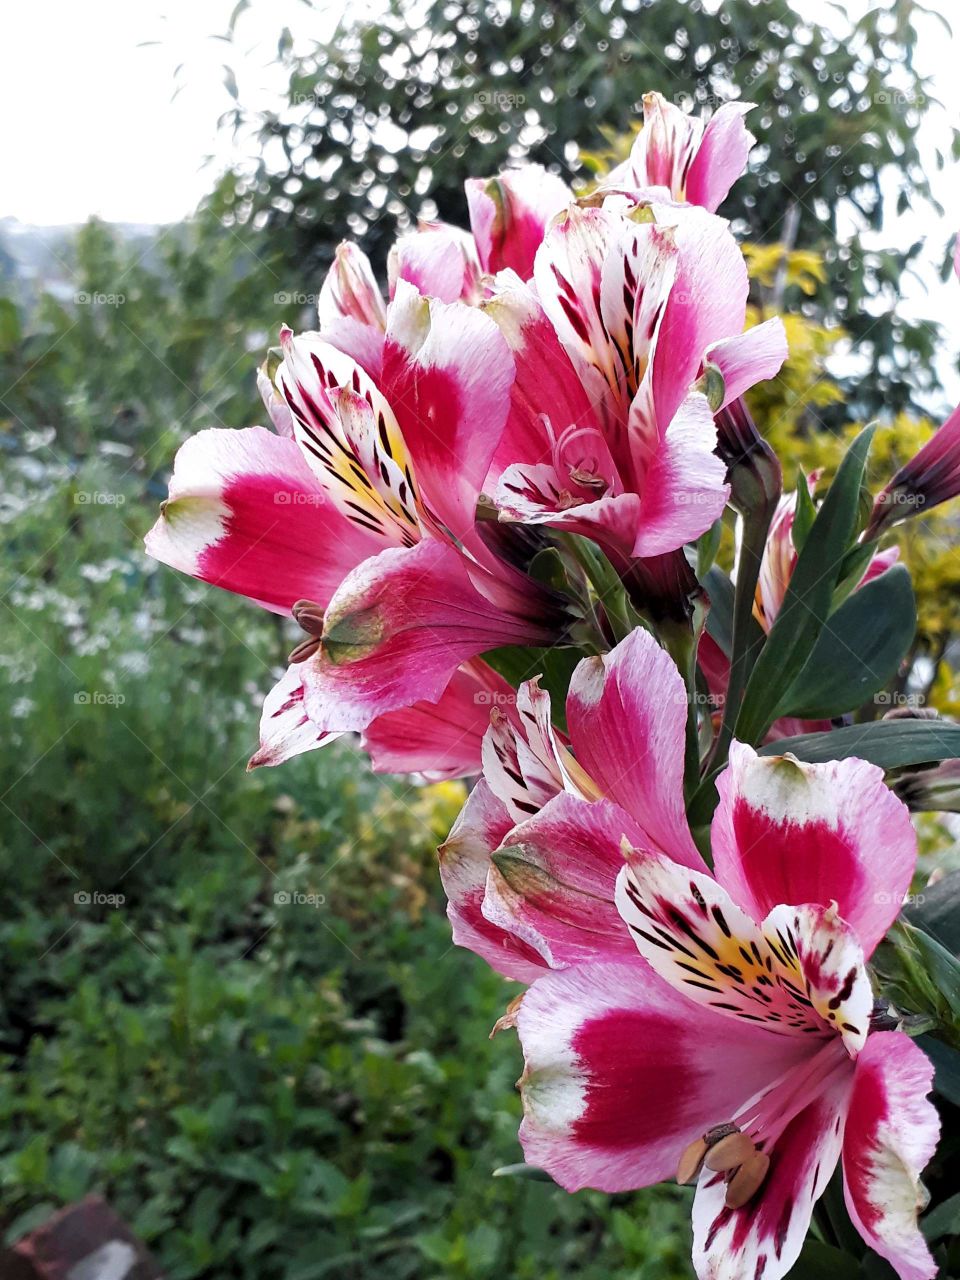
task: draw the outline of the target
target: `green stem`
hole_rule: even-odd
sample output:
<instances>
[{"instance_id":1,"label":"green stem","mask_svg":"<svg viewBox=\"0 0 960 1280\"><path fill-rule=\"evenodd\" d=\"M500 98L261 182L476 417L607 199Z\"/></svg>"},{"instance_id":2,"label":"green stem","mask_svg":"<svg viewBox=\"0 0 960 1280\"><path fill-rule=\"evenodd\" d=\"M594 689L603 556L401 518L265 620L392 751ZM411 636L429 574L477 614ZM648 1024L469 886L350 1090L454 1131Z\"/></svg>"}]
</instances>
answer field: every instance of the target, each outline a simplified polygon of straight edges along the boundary
<instances>
[{"instance_id":1,"label":"green stem","mask_svg":"<svg viewBox=\"0 0 960 1280\"><path fill-rule=\"evenodd\" d=\"M601 551L586 539L574 534L560 534L561 539L584 573L593 589L596 599L602 606L616 644L626 638L634 628L635 624L629 615L625 591L618 575Z\"/></svg>"},{"instance_id":2,"label":"green stem","mask_svg":"<svg viewBox=\"0 0 960 1280\"><path fill-rule=\"evenodd\" d=\"M742 513L743 533L738 562L734 604L731 664L721 726L709 762L709 771L714 774L726 761L744 689L763 642L757 643L752 634L754 629L753 609L764 549L776 506L776 500L769 500L764 505Z\"/></svg>"}]
</instances>

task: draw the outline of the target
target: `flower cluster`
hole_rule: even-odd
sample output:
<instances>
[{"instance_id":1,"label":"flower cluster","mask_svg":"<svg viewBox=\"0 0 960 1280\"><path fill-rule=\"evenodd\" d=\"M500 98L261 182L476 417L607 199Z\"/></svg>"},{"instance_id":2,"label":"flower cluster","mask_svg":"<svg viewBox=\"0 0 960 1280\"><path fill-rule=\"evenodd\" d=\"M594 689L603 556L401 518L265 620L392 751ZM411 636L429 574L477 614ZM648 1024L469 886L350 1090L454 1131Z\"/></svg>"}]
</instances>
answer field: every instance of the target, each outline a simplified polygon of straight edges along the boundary
<instances>
[{"instance_id":1,"label":"flower cluster","mask_svg":"<svg viewBox=\"0 0 960 1280\"><path fill-rule=\"evenodd\" d=\"M253 766L272 765L355 732L377 770L478 779L440 857L454 939L527 988L497 1025L517 1028L524 1053L522 1141L527 1160L567 1189L630 1190L674 1176L692 1183L695 1269L713 1280L776 1280L798 1259L816 1204L840 1163L847 1211L863 1240L906 1280L930 1280L936 1267L917 1225L922 1172L938 1142L930 1062L875 990L870 959L894 922L916 871L916 840L906 805L886 783L885 767L937 763L923 724L872 723L855 753L837 727L895 674L913 634L910 575L877 540L893 522L960 492L956 414L866 509L860 500L870 433L859 438L819 502L819 475L783 495L780 466L753 422L743 396L778 372L788 352L778 317L747 327L748 277L742 253L719 209L752 147L744 103L721 106L705 125L651 93L631 156L585 196L536 165L467 183L470 230L425 222L393 245L383 288L357 245L340 244L321 291L315 331L283 329L258 378L271 429L206 430L183 445L148 550L156 559L294 619L302 636L265 704ZM723 521L736 526L736 569L728 576L714 562Z\"/></svg>"}]
</instances>

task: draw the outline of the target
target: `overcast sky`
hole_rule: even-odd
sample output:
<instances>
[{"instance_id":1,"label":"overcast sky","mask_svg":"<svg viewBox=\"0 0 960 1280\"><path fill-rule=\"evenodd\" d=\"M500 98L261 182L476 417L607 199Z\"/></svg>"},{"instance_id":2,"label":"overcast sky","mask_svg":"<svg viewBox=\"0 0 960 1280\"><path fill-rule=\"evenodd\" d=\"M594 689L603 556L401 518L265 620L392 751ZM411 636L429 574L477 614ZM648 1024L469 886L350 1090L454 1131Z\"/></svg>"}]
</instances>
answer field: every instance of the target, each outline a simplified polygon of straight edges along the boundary
<instances>
[{"instance_id":1,"label":"overcast sky","mask_svg":"<svg viewBox=\"0 0 960 1280\"><path fill-rule=\"evenodd\" d=\"M218 116L233 104L223 82L223 61L233 62L239 80L241 101L248 106L277 104L285 80L274 62L277 36L283 25L310 37L329 38L349 2L351 16L371 0L315 0L312 8L302 0L257 0L239 22L239 49L212 38L224 30L236 0L31 0L22 5L9 0L0 23L0 109L5 120L0 213L41 225L80 221L94 213L108 220L156 223L187 216L233 157L230 141L216 129ZM918 69L934 76L936 94L945 106L933 110L924 141L927 151L944 138L948 118L960 120L960 78L956 70L956 47L932 17L919 29ZM947 213L942 226L912 212L888 223L883 238L886 243L908 242L929 233L932 255L938 262L947 238L960 222L960 165L933 177L936 192ZM904 306L915 314L930 315L956 329L958 284L939 285L930 269L927 294L918 284L907 284ZM803 13L829 21L828 0L804 0ZM956 0L930 0L948 13ZM846 0L858 13L870 0ZM176 82L182 89L171 102Z\"/></svg>"}]
</instances>

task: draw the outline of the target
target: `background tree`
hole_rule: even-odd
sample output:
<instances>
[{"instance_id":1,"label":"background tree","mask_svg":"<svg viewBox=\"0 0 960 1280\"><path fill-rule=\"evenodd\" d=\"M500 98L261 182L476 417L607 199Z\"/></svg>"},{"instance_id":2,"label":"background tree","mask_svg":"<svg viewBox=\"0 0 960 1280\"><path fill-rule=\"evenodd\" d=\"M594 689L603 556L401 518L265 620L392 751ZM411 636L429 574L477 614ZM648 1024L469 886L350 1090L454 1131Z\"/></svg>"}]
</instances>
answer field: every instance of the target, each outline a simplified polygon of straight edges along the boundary
<instances>
[{"instance_id":1,"label":"background tree","mask_svg":"<svg viewBox=\"0 0 960 1280\"><path fill-rule=\"evenodd\" d=\"M526 157L550 166L569 179L584 175L578 144L592 150L636 125L643 92L653 87L699 111L735 96L759 104L749 122L758 139L753 178L736 186L723 210L748 238L821 251L826 271L804 310L822 323L841 322L868 369L843 388L856 414L903 409L934 381L929 365L938 340L935 325L904 321L897 308L902 277L921 253L938 258L944 245L898 245L867 251L850 223L870 232L881 230L885 192L895 194L899 208L933 199L917 143L917 128L930 103L929 85L913 68L916 18L927 11L915 0L885 0L854 23L838 10L829 30L789 6L729 0L712 13L700 0L609 0L583 6L549 0L390 0L374 20L343 22L330 45L304 48L288 29L279 34L278 54L290 74L286 107L278 113L253 112L239 101L222 123L257 141L250 164L219 187L213 206L226 219L265 225L301 289L314 287L339 238L359 238L380 262L393 235L422 216L464 221L463 180ZM239 0L230 26L232 38L251 0Z\"/></svg>"}]
</instances>

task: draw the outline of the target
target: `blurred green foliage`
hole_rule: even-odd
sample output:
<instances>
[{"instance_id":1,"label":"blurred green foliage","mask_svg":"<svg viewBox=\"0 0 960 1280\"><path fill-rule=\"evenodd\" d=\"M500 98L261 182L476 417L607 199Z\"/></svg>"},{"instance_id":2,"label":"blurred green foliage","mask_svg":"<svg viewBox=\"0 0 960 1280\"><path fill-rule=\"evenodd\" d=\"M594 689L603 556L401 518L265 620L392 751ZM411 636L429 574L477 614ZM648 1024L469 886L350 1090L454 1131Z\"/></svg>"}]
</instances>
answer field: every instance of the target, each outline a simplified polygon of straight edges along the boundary
<instances>
[{"instance_id":1,"label":"blurred green foliage","mask_svg":"<svg viewBox=\"0 0 960 1280\"><path fill-rule=\"evenodd\" d=\"M0 753L0 1232L8 1243L87 1191L101 1192L150 1244L170 1280L232 1276L263 1280L357 1277L630 1277L671 1280L688 1274L688 1194L676 1189L609 1198L491 1174L522 1158L517 1141L519 1052L510 1032L491 1044L487 1034L515 989L449 942L434 854L464 796L458 784L428 789L373 778L348 744L248 775L244 763L255 745L258 704L290 645L275 617L148 561L139 544L163 495L171 454L183 435L206 426L246 424L256 413L253 349L276 286L268 268L234 238L202 222L163 236L145 265L94 224L80 235L73 264L78 294L124 297L122 302L42 303L31 320L1 304L0 513L8 552L0 563L0 709L6 729Z\"/></svg>"}]
</instances>

